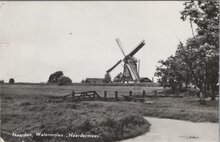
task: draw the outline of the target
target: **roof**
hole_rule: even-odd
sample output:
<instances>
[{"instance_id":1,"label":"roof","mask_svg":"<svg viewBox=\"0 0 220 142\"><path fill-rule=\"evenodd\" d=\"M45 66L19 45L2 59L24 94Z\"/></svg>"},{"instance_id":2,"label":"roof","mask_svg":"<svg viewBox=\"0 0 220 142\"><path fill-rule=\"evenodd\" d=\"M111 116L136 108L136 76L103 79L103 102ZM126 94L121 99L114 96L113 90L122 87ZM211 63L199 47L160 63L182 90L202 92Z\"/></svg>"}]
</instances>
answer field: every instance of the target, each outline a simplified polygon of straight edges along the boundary
<instances>
[{"instance_id":1,"label":"roof","mask_svg":"<svg viewBox=\"0 0 220 142\"><path fill-rule=\"evenodd\" d=\"M103 78L86 78L86 80L103 80Z\"/></svg>"},{"instance_id":2,"label":"roof","mask_svg":"<svg viewBox=\"0 0 220 142\"><path fill-rule=\"evenodd\" d=\"M145 77L141 77L140 79L141 83L142 81L145 82L152 82L149 78Z\"/></svg>"}]
</instances>

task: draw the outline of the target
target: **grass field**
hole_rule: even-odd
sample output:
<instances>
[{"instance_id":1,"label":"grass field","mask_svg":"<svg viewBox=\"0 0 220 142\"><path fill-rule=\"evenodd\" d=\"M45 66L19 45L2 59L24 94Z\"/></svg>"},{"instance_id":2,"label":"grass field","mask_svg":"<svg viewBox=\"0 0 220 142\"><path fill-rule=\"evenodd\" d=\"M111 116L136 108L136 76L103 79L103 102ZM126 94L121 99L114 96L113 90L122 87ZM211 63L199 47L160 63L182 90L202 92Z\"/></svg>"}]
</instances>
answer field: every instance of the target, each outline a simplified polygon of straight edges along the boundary
<instances>
[{"instance_id":1,"label":"grass field","mask_svg":"<svg viewBox=\"0 0 220 142\"><path fill-rule=\"evenodd\" d=\"M89 139L89 141L114 141L134 137L149 131L150 125L148 121L144 120L142 116L148 116L186 120L197 122L218 122L218 101L207 101L205 106L200 105L196 98L189 97L179 98L145 98L145 103L137 102L109 102L99 101L71 102L46 103L47 95L57 95L69 93L73 90L76 91L95 90L101 94L105 91L112 92L107 94L113 95L115 91L125 92L126 96L130 90L139 93L143 91L149 92L160 89L159 87L122 86L65 86L43 85L1 85L1 128L4 132L29 133L33 134L37 132L52 133L57 133L68 134L68 132L100 135L99 139ZM41 141L61 141L62 138L56 138L40 137L46 139ZM1 137L6 138L10 141L15 141L16 137L10 137L3 132ZM82 139L76 139L75 137L74 141L82 141ZM34 136L35 141L40 138ZM67 141L71 141L72 139L67 138Z\"/></svg>"},{"instance_id":2,"label":"grass field","mask_svg":"<svg viewBox=\"0 0 220 142\"><path fill-rule=\"evenodd\" d=\"M104 91L107 91L109 97L114 96L114 92L117 91L121 94L119 95L126 95L130 92L128 91L133 91L135 95L135 93L142 93L142 91L145 91L146 93L151 92L155 90L160 90L163 88L161 87L157 87L139 86L99 86L93 85L95 86L91 86L85 85L87 86L77 85L66 86L48 85L18 85L14 84L16 85L3 85L2 90L5 93L14 93L22 95L60 95L68 93L70 93L74 90L75 92L84 91L91 91L95 90L100 96L103 96L104 95ZM10 90L10 92L7 91Z\"/></svg>"}]
</instances>

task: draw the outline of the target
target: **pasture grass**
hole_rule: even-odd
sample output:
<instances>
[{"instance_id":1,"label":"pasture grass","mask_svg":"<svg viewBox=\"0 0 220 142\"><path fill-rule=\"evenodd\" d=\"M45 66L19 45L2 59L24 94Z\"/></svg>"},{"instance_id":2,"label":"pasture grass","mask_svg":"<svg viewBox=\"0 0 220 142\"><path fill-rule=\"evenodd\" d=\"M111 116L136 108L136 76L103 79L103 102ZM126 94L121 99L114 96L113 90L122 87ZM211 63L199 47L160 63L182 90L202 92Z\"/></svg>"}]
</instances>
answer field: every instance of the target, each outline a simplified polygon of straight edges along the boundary
<instances>
[{"instance_id":1,"label":"pasture grass","mask_svg":"<svg viewBox=\"0 0 220 142\"><path fill-rule=\"evenodd\" d=\"M114 102L94 101L72 102L67 101L56 103L52 102L48 103L45 101L48 99L47 95L51 95L54 91L53 89L31 88L32 87L26 88L22 85L21 88L5 87L1 87L1 130L5 132L26 133L36 134L36 132L49 133L61 133L67 135L70 133L85 134L95 134L101 136L98 138L74 138L74 141L87 141L102 142L115 141L133 137L140 135L149 131L150 124L147 120L143 119L143 116L147 116L163 118L167 118L197 122L213 122L217 123L219 121L218 114L218 101L207 101L205 105L200 105L197 99L192 97L176 98L165 98L167 97L159 98L145 98L145 103L137 102L126 102L122 101ZM63 138L45 137L37 137L34 135L33 139L36 141L49 141L54 142L63 140ZM17 141L17 139L2 132L2 137L9 141ZM73 141L73 138L65 138L65 141ZM126 88L122 87L124 91L128 91L133 88ZM58 93L68 91L61 89Z\"/></svg>"},{"instance_id":2,"label":"pasture grass","mask_svg":"<svg viewBox=\"0 0 220 142\"><path fill-rule=\"evenodd\" d=\"M1 128L3 131L2 136L4 140L9 141L17 141L18 138L12 137L4 133L5 132L22 134L24 133L28 133L33 135L32 141L42 141L57 142L65 140L66 141L70 141L79 142L83 141L100 142L107 142L116 141L137 136L142 134L148 132L150 128L150 123L146 120L138 113L134 114L129 110L125 107L113 107L119 103L112 102L108 103L99 101L93 102L74 102L46 103L47 96L34 96L33 98L29 96L27 97L15 94L8 95L10 94L5 95L3 91L1 96L2 100L2 115L1 120L2 124ZM67 136L71 133L77 134L92 135L98 135L98 138L82 138L60 137L40 137L35 135L39 132L49 134L63 134ZM23 140L26 142L27 138L20 138L19 142ZM7 96L9 96L14 99L3 99Z\"/></svg>"}]
</instances>

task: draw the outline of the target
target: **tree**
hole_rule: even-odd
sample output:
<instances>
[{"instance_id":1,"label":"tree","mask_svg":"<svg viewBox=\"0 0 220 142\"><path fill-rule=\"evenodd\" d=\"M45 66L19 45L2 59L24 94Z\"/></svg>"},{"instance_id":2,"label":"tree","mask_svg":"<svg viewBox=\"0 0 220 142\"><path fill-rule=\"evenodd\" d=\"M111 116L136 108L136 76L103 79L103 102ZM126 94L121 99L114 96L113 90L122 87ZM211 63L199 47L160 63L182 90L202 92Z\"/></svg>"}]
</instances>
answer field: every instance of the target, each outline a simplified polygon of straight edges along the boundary
<instances>
[{"instance_id":1,"label":"tree","mask_svg":"<svg viewBox=\"0 0 220 142\"><path fill-rule=\"evenodd\" d=\"M85 83L85 82L84 78L81 82L81 83Z\"/></svg>"},{"instance_id":2,"label":"tree","mask_svg":"<svg viewBox=\"0 0 220 142\"><path fill-rule=\"evenodd\" d=\"M58 81L58 85L67 85L72 83L72 81L69 77L63 76L59 78Z\"/></svg>"},{"instance_id":3,"label":"tree","mask_svg":"<svg viewBox=\"0 0 220 142\"><path fill-rule=\"evenodd\" d=\"M109 73L108 72L105 74L104 81L106 83L111 83L112 81L111 82L111 77Z\"/></svg>"},{"instance_id":4,"label":"tree","mask_svg":"<svg viewBox=\"0 0 220 142\"><path fill-rule=\"evenodd\" d=\"M72 82L72 81L69 77L65 76L64 75L62 71L59 71L55 72L49 76L49 78L47 82L50 83L55 83L59 85L65 85L73 83Z\"/></svg>"},{"instance_id":5,"label":"tree","mask_svg":"<svg viewBox=\"0 0 220 142\"><path fill-rule=\"evenodd\" d=\"M174 90L177 86L177 81L175 79L174 69L172 68L173 66L172 59L173 61L173 56L168 57L166 60L160 60L158 63L162 64L160 66L156 68L156 71L155 76L159 77L158 81L160 85L164 87L164 88L169 87L170 87Z\"/></svg>"},{"instance_id":6,"label":"tree","mask_svg":"<svg viewBox=\"0 0 220 142\"><path fill-rule=\"evenodd\" d=\"M197 35L192 38L187 39L186 46L180 45L178 50L180 53L182 61L186 63L189 68L192 75L194 85L197 87L200 92L201 100L204 101L204 96L207 90L207 89L211 88L212 94L211 99L215 101L215 94L214 92L217 87L218 79L219 73L218 75L219 61L219 5L219 1L188 1L184 3L185 7L183 11L181 12L182 16L181 18L185 21L188 18L192 24L192 22L197 25Z\"/></svg>"},{"instance_id":7,"label":"tree","mask_svg":"<svg viewBox=\"0 0 220 142\"><path fill-rule=\"evenodd\" d=\"M9 83L15 83L15 82L14 78L10 78L9 81Z\"/></svg>"},{"instance_id":8,"label":"tree","mask_svg":"<svg viewBox=\"0 0 220 142\"><path fill-rule=\"evenodd\" d=\"M175 56L171 56L164 60L159 60L160 66L156 68L155 76L159 77L158 81L162 87L163 86L164 88L169 87L170 87L174 90L178 88L182 88L182 84L184 83L187 89L187 87L190 81L190 74L188 73L188 69L184 63Z\"/></svg>"},{"instance_id":9,"label":"tree","mask_svg":"<svg viewBox=\"0 0 220 142\"><path fill-rule=\"evenodd\" d=\"M189 71L192 77L192 82L196 87L200 93L201 101L203 101L207 91L207 88L209 91L209 86L211 87L212 93L212 100L216 99L215 98L214 88L216 88L218 81L218 57L209 58L208 51L206 48L206 44L201 46L201 42L199 38L196 36L197 37L193 38L187 40L187 44L185 46L181 45L179 45L179 51L178 49L179 54L177 57L184 62L189 69Z\"/></svg>"},{"instance_id":10,"label":"tree","mask_svg":"<svg viewBox=\"0 0 220 142\"><path fill-rule=\"evenodd\" d=\"M59 78L63 76L64 75L62 71L58 71L50 75L48 80L47 83L58 83Z\"/></svg>"},{"instance_id":11,"label":"tree","mask_svg":"<svg viewBox=\"0 0 220 142\"><path fill-rule=\"evenodd\" d=\"M192 38L188 38L184 46L181 42L177 47L176 55L174 57L170 57L166 60L160 62L165 68L161 66L157 68L155 75L160 76L159 81L162 85L166 86L175 87L174 85L182 81L188 82L190 81L197 89L200 93L200 99L203 104L205 103L205 97L207 90L211 90L211 100L215 100L215 91L218 85L219 71L218 72L219 66L219 1L188 1L184 3L184 9L181 13L181 19L184 21L189 19L191 26L193 36ZM196 30L197 32L195 35L193 28L193 22L197 26Z\"/></svg>"}]
</instances>

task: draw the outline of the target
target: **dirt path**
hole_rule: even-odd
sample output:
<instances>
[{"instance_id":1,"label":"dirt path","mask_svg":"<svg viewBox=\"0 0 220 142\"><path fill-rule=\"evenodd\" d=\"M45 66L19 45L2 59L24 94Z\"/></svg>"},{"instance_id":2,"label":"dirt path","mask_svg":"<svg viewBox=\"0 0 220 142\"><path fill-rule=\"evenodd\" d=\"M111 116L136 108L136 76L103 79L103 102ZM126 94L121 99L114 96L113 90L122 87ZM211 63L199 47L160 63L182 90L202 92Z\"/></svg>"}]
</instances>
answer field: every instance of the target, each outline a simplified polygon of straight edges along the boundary
<instances>
[{"instance_id":1,"label":"dirt path","mask_svg":"<svg viewBox=\"0 0 220 142\"><path fill-rule=\"evenodd\" d=\"M196 123L185 121L176 120L168 119L161 119L157 118L145 117L151 124L151 128L149 133L143 135L138 137L122 141L123 142L218 142L219 140L219 124L217 123Z\"/></svg>"}]
</instances>

